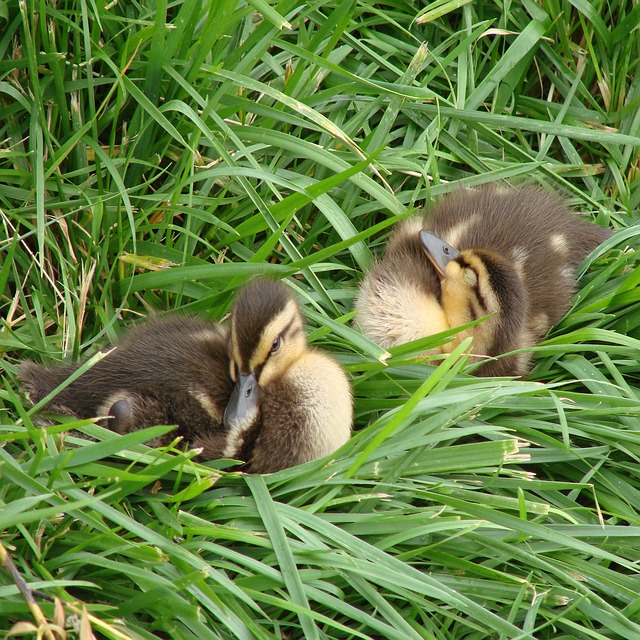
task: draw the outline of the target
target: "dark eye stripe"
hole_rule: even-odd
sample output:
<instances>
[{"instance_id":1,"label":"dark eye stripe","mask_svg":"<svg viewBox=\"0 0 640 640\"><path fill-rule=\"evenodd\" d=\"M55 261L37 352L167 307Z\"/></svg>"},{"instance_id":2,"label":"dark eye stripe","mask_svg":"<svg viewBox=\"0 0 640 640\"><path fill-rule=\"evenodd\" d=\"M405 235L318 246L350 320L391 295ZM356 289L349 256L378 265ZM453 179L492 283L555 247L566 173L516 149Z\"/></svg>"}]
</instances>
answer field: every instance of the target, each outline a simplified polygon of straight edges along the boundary
<instances>
[{"instance_id":1,"label":"dark eye stripe","mask_svg":"<svg viewBox=\"0 0 640 640\"><path fill-rule=\"evenodd\" d=\"M477 284L474 287L474 293L479 304L481 308L484 312L488 312L488 306L486 300L480 290L479 285L479 280L477 280ZM475 276L478 277L477 271Z\"/></svg>"},{"instance_id":2,"label":"dark eye stripe","mask_svg":"<svg viewBox=\"0 0 640 640\"><path fill-rule=\"evenodd\" d=\"M276 339L279 339L282 343L289 332L292 326L295 319L296 318L292 318L289 322L284 328L278 335ZM291 335L295 335L295 332L291 334ZM270 356L272 352L270 350Z\"/></svg>"},{"instance_id":3,"label":"dark eye stripe","mask_svg":"<svg viewBox=\"0 0 640 640\"><path fill-rule=\"evenodd\" d=\"M256 369L256 373L259 375L269 358L279 352L282 343L286 337L292 337L296 335L301 331L297 328L291 331L292 326L295 320L295 317L293 317L279 334L276 338L276 340L280 340L280 344L277 349L271 348L268 353L266 357L264 362L259 365Z\"/></svg>"},{"instance_id":4,"label":"dark eye stripe","mask_svg":"<svg viewBox=\"0 0 640 640\"><path fill-rule=\"evenodd\" d=\"M505 268L494 260L487 258L484 259L490 286L494 292L501 308L505 308L512 303L511 297L514 294L510 293L514 284L513 278Z\"/></svg>"},{"instance_id":5,"label":"dark eye stripe","mask_svg":"<svg viewBox=\"0 0 640 640\"><path fill-rule=\"evenodd\" d=\"M473 268L465 258L461 256L459 256L454 260L460 264L462 268L467 269L473 269Z\"/></svg>"}]
</instances>

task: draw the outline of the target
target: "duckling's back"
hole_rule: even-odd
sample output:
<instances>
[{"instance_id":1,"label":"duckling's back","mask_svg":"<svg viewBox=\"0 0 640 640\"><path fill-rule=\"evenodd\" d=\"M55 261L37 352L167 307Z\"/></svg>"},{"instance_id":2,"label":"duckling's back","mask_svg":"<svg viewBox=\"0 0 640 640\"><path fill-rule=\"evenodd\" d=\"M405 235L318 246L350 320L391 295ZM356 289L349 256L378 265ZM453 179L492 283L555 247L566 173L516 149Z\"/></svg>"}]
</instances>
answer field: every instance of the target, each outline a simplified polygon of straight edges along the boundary
<instances>
[{"instance_id":1,"label":"duckling's back","mask_svg":"<svg viewBox=\"0 0 640 640\"><path fill-rule=\"evenodd\" d=\"M193 416L193 420L221 422L222 415L232 389L232 383L228 373L227 330L216 324L192 317L175 316L153 320L136 328L110 352L56 395L50 404L52 409L85 418L107 414L112 407L123 408L125 422L135 421L138 426L178 423L183 415ZM79 365L66 365L50 368L31 362L21 364L20 373L23 388L34 404L39 402L77 370Z\"/></svg>"},{"instance_id":2,"label":"duckling's back","mask_svg":"<svg viewBox=\"0 0 640 640\"><path fill-rule=\"evenodd\" d=\"M458 250L471 249L489 249L512 262L520 273L528 296L528 315L533 324L538 323L544 335L549 326L559 321L567 311L575 285L575 269L611 232L569 212L563 200L555 194L541 188L531 187L512 189L490 186L478 189L463 189L453 193L424 215L424 226Z\"/></svg>"}]
</instances>

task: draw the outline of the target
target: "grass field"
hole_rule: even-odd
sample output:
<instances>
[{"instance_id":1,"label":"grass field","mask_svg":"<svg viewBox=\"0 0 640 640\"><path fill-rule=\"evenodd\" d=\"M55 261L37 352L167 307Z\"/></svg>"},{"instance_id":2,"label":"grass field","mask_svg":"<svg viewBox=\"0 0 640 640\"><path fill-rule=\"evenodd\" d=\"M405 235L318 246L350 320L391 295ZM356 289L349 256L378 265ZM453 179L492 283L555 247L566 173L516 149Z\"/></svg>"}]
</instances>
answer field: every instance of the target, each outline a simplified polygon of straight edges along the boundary
<instances>
[{"instance_id":1,"label":"grass field","mask_svg":"<svg viewBox=\"0 0 640 640\"><path fill-rule=\"evenodd\" d=\"M0 569L0 632L59 639L64 624L69 638L286 639L640 640L640 271L637 266L640 165L640 4L618 0L526 0L520 3L441 0L428 4L407 1L191 0L136 2L0 0L0 368L0 552L30 587L56 599L27 601L10 572ZM355 396L356 434L336 456L263 477L235 473L222 461L200 465L177 445L159 451L143 445L165 426L119 437L90 423L58 419L43 429L16 385L17 362L26 358L52 363L93 354L141 316L170 309L195 310L219 320L227 313L237 287L258 272L286 279L304 303L312 342L333 352L351 375ZM358 283L397 221L459 186L501 181L542 183L565 194L573 207L616 233L580 268L580 288L570 312L537 349L536 366L527 380L479 379L466 375L464 358L455 353L440 363L417 359L426 342L396 349L389 360L353 327L352 302Z\"/></svg>"}]
</instances>

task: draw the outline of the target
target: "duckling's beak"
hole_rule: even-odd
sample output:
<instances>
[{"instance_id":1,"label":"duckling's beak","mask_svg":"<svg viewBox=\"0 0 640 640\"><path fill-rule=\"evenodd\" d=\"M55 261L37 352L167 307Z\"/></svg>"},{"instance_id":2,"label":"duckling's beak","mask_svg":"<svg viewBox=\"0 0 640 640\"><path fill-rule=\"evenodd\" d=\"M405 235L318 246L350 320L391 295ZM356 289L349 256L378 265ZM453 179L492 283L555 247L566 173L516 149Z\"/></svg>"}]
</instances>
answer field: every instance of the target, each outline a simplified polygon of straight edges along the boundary
<instances>
[{"instance_id":1,"label":"duckling's beak","mask_svg":"<svg viewBox=\"0 0 640 640\"><path fill-rule=\"evenodd\" d=\"M255 372L247 374L239 374L234 388L225 411L223 420L226 428L246 428L252 425L257 417L259 408L260 389Z\"/></svg>"},{"instance_id":2,"label":"duckling's beak","mask_svg":"<svg viewBox=\"0 0 640 640\"><path fill-rule=\"evenodd\" d=\"M425 253L434 266L439 276L442 277L445 275L445 270L447 265L461 253L445 242L433 233L424 230L420 230L420 237Z\"/></svg>"}]
</instances>

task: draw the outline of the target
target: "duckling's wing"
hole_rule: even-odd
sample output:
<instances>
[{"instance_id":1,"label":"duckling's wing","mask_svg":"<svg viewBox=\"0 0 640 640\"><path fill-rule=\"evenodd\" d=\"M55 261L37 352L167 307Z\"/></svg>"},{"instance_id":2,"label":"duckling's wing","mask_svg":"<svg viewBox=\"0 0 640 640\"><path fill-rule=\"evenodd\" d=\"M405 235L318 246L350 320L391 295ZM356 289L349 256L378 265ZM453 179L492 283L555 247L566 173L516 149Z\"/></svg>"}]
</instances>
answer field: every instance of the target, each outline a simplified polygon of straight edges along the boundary
<instances>
[{"instance_id":1,"label":"duckling's wing","mask_svg":"<svg viewBox=\"0 0 640 640\"><path fill-rule=\"evenodd\" d=\"M119 392L153 390L161 397L170 397L174 394L192 393L206 403L223 411L233 386L228 374L227 331L219 325L189 317L173 317L154 320L133 330L110 352L57 395L50 407L84 417L96 416L109 399ZM38 401L47 395L78 367L61 366L49 369L32 364L25 364L21 375L23 386L29 393L32 401Z\"/></svg>"},{"instance_id":2,"label":"duckling's wing","mask_svg":"<svg viewBox=\"0 0 640 640\"><path fill-rule=\"evenodd\" d=\"M113 430L122 434L152 425L177 425L177 430L166 434L158 440L147 443L152 446L165 445L180 435L190 446L202 446L200 440L204 439L210 442L214 436L224 443L225 433L219 412L209 401L203 402L197 394L187 390L178 390L168 391L155 388L139 388L135 390L121 390L107 397L98 409L98 415L107 416L106 425ZM212 456L208 448L203 454L204 459L210 459L221 455Z\"/></svg>"}]
</instances>

